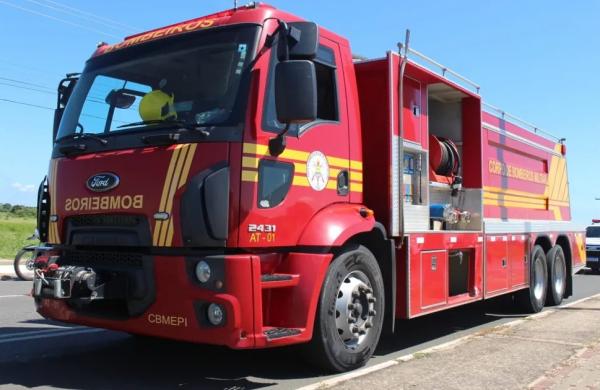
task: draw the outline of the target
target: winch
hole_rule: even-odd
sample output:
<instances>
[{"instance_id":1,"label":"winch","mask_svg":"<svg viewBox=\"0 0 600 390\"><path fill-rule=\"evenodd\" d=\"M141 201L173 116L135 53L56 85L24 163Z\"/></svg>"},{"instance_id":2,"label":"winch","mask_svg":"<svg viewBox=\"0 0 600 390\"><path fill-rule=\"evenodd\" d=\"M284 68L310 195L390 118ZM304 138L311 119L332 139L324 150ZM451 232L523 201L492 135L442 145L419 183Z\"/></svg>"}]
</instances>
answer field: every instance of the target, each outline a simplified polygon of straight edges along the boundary
<instances>
[{"instance_id":1,"label":"winch","mask_svg":"<svg viewBox=\"0 0 600 390\"><path fill-rule=\"evenodd\" d=\"M103 299L105 284L93 268L70 265L64 266L57 265L55 257L51 257L47 264L42 263L38 263L35 272L33 293L35 297L48 296L58 299L76 298L94 300Z\"/></svg>"}]
</instances>

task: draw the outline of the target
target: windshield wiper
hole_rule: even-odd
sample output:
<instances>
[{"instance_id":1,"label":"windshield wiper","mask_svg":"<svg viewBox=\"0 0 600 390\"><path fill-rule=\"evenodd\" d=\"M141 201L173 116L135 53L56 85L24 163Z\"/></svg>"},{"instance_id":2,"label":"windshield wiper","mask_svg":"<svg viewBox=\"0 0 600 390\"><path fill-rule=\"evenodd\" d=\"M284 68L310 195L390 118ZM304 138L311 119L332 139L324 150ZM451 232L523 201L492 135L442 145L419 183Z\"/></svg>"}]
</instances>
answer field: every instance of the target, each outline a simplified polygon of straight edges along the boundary
<instances>
[{"instance_id":1,"label":"windshield wiper","mask_svg":"<svg viewBox=\"0 0 600 390\"><path fill-rule=\"evenodd\" d=\"M69 144L71 145L67 145L61 146L59 148L59 152L64 155L68 156L74 153L78 153L83 152L88 148L85 144Z\"/></svg>"},{"instance_id":2,"label":"windshield wiper","mask_svg":"<svg viewBox=\"0 0 600 390\"><path fill-rule=\"evenodd\" d=\"M139 126L149 126L161 124L170 125L176 125L183 124L186 122L185 121L174 119L171 119L167 120L151 120L134 122L121 125L116 128L123 128Z\"/></svg>"},{"instance_id":3,"label":"windshield wiper","mask_svg":"<svg viewBox=\"0 0 600 390\"><path fill-rule=\"evenodd\" d=\"M135 122L119 126L118 128L132 127L137 126L150 126L158 128L177 128L178 132L180 130L197 131L206 136L210 135L210 132L208 131L206 126L200 126L199 124L175 119L171 119L167 120L157 120L143 121ZM148 138L150 136L145 136L144 139ZM161 126L154 126L159 125Z\"/></svg>"},{"instance_id":4,"label":"windshield wiper","mask_svg":"<svg viewBox=\"0 0 600 390\"><path fill-rule=\"evenodd\" d=\"M105 139L90 133L71 133L58 139L57 142L62 142L67 139L75 140L78 139L82 140L85 139L91 139L96 141L104 145L108 144L108 140Z\"/></svg>"}]
</instances>

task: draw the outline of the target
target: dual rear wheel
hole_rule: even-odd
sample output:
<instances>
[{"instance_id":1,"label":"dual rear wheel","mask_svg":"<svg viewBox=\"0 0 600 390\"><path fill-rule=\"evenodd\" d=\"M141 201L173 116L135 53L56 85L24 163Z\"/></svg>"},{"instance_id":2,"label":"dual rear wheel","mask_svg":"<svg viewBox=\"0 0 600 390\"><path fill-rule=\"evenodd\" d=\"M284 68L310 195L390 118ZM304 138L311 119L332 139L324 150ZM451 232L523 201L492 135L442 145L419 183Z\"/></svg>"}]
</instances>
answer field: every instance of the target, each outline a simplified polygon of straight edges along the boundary
<instances>
[{"instance_id":1,"label":"dual rear wheel","mask_svg":"<svg viewBox=\"0 0 600 390\"><path fill-rule=\"evenodd\" d=\"M533 250L530 257L530 283L529 288L520 292L517 298L523 307L528 311L536 313L542 310L545 304L552 305L560 305L563 299L566 290L567 282L567 270L564 252L560 246L556 245L546 254L541 246L536 245Z\"/></svg>"}]
</instances>

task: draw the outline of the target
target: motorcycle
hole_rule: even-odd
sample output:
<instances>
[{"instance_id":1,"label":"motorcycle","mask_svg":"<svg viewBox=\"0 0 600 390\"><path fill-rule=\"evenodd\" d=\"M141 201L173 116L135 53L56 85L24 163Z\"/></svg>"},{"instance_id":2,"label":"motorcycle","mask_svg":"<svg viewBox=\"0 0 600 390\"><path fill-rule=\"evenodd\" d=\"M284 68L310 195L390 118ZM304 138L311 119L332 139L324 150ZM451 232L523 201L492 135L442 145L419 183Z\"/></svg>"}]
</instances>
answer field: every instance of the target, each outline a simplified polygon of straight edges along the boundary
<instances>
[{"instance_id":1,"label":"motorcycle","mask_svg":"<svg viewBox=\"0 0 600 390\"><path fill-rule=\"evenodd\" d=\"M14 267L15 273L19 279L26 281L32 281L34 276L34 270L35 260L37 256L37 250L36 252L37 245L29 245L22 248L16 255L13 263ZM38 240L39 238L37 231L35 234L28 238L28 240Z\"/></svg>"}]
</instances>

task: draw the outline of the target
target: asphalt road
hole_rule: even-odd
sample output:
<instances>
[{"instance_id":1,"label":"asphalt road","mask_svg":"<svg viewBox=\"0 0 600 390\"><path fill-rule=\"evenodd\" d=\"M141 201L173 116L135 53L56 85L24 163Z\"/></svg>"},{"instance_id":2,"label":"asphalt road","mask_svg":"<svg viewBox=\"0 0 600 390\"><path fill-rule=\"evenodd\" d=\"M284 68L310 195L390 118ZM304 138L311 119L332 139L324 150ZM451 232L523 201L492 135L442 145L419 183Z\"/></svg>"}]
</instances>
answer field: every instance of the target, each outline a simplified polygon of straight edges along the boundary
<instances>
[{"instance_id":1,"label":"asphalt road","mask_svg":"<svg viewBox=\"0 0 600 390\"><path fill-rule=\"evenodd\" d=\"M72 326L45 320L35 313L31 297L23 296L30 290L30 282L0 281L0 388L29 387L82 389L171 388L234 389L251 389L271 387L284 388L295 388L325 379L319 372L304 363L296 348L249 351L234 351L223 348L164 341L141 341L123 333ZM499 299L470 305L409 321L399 322L396 336L382 340L370 364L375 364L455 339L484 328L497 325L523 315ZM569 301L600 293L600 276L584 273L575 276L575 294Z\"/></svg>"}]
</instances>

